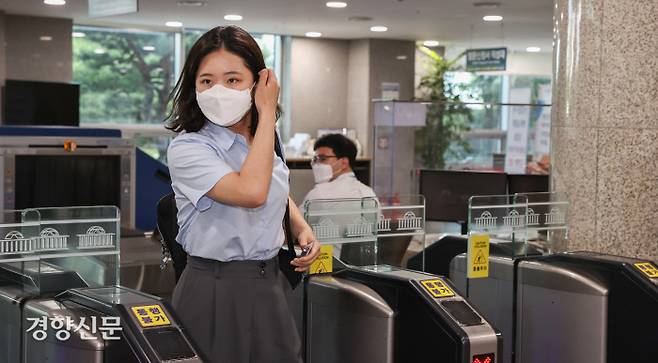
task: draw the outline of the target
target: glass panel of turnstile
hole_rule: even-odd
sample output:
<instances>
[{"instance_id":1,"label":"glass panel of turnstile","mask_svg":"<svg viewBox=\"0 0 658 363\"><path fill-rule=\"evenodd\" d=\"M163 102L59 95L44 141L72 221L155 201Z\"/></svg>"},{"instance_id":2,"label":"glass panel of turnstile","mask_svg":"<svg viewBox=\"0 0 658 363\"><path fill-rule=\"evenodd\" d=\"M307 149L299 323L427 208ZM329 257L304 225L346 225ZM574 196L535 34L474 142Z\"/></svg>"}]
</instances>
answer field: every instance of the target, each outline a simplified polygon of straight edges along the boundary
<instances>
[{"instance_id":1,"label":"glass panel of turnstile","mask_svg":"<svg viewBox=\"0 0 658 363\"><path fill-rule=\"evenodd\" d=\"M1 337L0 362L40 362L57 360L75 362L158 362L171 361L196 362L200 361L195 349L178 325L168 306L157 297L119 287L119 210L112 206L93 207L42 208L19 211L5 211L0 222L0 234L5 237L0 242L0 325L5 326Z\"/></svg>"},{"instance_id":2,"label":"glass panel of turnstile","mask_svg":"<svg viewBox=\"0 0 658 363\"><path fill-rule=\"evenodd\" d=\"M425 232L425 198L421 195L405 195L385 198L380 201L380 212L377 231L378 259L380 264L402 267L407 264L412 255L418 259L419 270L424 270Z\"/></svg>"},{"instance_id":3,"label":"glass panel of turnstile","mask_svg":"<svg viewBox=\"0 0 658 363\"><path fill-rule=\"evenodd\" d=\"M486 278L468 278L469 264L469 255L465 253L460 254L453 258L449 267L451 279L459 291L481 310L506 337L504 350L503 363L512 363L514 346L513 341L515 322L514 308L515 300L514 295L515 263L518 259L536 256L562 249L568 234L568 230L565 217L568 209L568 203L565 195L558 193L531 193L503 196L478 196L470 198L469 211L469 236L455 237L447 237L445 241L454 245L455 240L461 239L464 246L468 244L468 238L480 234L486 234L490 237L489 254Z\"/></svg>"},{"instance_id":4,"label":"glass panel of turnstile","mask_svg":"<svg viewBox=\"0 0 658 363\"><path fill-rule=\"evenodd\" d=\"M377 239L379 215L379 204L377 198L369 198L312 200L306 201L304 207L304 218L312 228L317 239L322 245L331 246L331 252L334 257L349 265L370 265L378 263L378 248Z\"/></svg>"},{"instance_id":5,"label":"glass panel of turnstile","mask_svg":"<svg viewBox=\"0 0 658 363\"><path fill-rule=\"evenodd\" d=\"M21 312L21 306L26 299L38 293L40 286L39 273L39 259L33 254L32 241L39 236L39 215L37 211L11 211L5 210L0 215L0 326L4 327L0 331L0 362L20 362L21 330L22 325Z\"/></svg>"},{"instance_id":6,"label":"glass panel of turnstile","mask_svg":"<svg viewBox=\"0 0 658 363\"><path fill-rule=\"evenodd\" d=\"M335 260L341 267L332 274L311 275L295 293L298 301L303 302L305 314L298 314L299 327L305 342L306 362L437 362L496 362L502 353L502 338L480 313L461 297L447 280L438 276L410 271L387 265L376 265L384 259L381 253L389 239L404 238L405 247L418 237L421 253L424 245L424 200L422 196L411 196L380 206L375 198L344 200L323 200L307 202L305 206L305 217L323 245L362 246L358 259L340 252L339 256L347 265Z\"/></svg>"}]
</instances>

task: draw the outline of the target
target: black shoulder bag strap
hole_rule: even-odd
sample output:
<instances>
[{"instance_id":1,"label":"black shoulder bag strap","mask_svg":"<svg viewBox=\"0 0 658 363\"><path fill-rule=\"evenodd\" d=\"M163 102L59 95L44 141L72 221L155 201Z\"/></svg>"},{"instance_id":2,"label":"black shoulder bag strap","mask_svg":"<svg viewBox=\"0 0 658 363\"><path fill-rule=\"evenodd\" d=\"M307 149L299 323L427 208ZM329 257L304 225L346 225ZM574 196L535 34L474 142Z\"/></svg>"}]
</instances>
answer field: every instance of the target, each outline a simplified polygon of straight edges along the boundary
<instances>
[{"instance_id":1,"label":"black shoulder bag strap","mask_svg":"<svg viewBox=\"0 0 658 363\"><path fill-rule=\"evenodd\" d=\"M288 249L280 249L278 257L279 259L279 267L286 277L293 289L302 281L302 273L295 271L295 267L289 263L297 256L294 247L294 243L292 235L291 228L289 205L289 199L286 197L286 209L283 221L283 227ZM281 149L281 144L277 133L275 132L274 146L276 155L285 163L285 159Z\"/></svg>"}]
</instances>

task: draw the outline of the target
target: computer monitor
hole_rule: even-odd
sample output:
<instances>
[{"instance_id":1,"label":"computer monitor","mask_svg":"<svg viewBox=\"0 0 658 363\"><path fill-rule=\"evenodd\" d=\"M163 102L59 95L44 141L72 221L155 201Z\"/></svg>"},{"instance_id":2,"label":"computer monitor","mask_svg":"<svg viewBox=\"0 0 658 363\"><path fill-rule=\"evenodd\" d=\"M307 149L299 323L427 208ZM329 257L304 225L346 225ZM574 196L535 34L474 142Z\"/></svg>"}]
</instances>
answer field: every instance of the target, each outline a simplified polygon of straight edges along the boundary
<instances>
[{"instance_id":1,"label":"computer monitor","mask_svg":"<svg viewBox=\"0 0 658 363\"><path fill-rule=\"evenodd\" d=\"M54 125L67 126L79 126L79 85L68 83L45 82L16 80L6 80L3 95L3 107L4 113L3 124L8 125L23 125L50 126Z\"/></svg>"},{"instance_id":2,"label":"computer monitor","mask_svg":"<svg viewBox=\"0 0 658 363\"><path fill-rule=\"evenodd\" d=\"M524 193L545 192L549 192L549 175L530 175L508 174L508 190L509 194Z\"/></svg>"},{"instance_id":3,"label":"computer monitor","mask_svg":"<svg viewBox=\"0 0 658 363\"><path fill-rule=\"evenodd\" d=\"M443 221L465 223L468 218L468 201L471 196L478 195L505 195L507 191L507 179L505 173L458 171L428 170L420 170L420 193L426 197L426 219L432 221Z\"/></svg>"}]
</instances>

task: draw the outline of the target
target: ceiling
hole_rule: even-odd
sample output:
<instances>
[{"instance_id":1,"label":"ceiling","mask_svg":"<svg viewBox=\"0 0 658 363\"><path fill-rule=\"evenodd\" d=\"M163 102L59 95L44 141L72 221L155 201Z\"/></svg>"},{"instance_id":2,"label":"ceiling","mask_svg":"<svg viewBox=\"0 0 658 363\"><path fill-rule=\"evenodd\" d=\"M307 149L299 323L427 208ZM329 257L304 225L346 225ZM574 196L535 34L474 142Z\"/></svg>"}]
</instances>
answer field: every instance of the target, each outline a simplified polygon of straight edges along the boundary
<instances>
[{"instance_id":1,"label":"ceiling","mask_svg":"<svg viewBox=\"0 0 658 363\"><path fill-rule=\"evenodd\" d=\"M245 19L235 23L252 32L271 33L302 36L309 31L320 31L324 37L345 39L362 38L384 38L418 40L434 39L446 44L454 44L464 47L506 46L513 50L524 50L529 46L539 46L544 51L551 51L553 0L501 0L498 8L476 8L473 3L481 0L343 0L349 5L342 9L330 9L325 6L325 0L206 0L204 7L183 7L178 5L178 0L139 0L139 13L101 18L88 18L87 0L68 0L65 6L51 6L43 4L43 0L0 0L0 9L9 14L72 18L75 23L81 24L162 27L165 21L173 20L182 21L185 27L205 29L229 23L222 18L226 14L241 14ZM485 23L481 17L488 14L503 15L505 21L498 23ZM389 28L388 32L376 33L368 31L372 25L383 25ZM357 22L347 20L353 16L367 16L374 20Z\"/></svg>"}]
</instances>

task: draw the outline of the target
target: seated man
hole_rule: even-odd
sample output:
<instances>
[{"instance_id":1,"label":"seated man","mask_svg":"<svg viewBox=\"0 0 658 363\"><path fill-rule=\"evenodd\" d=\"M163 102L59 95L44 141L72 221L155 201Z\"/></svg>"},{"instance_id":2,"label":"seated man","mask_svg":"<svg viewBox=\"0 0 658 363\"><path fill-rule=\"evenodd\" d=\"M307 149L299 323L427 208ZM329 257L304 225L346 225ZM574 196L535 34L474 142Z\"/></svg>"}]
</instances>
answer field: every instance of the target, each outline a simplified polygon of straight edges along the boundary
<instances>
[{"instance_id":1,"label":"seated man","mask_svg":"<svg viewBox=\"0 0 658 363\"><path fill-rule=\"evenodd\" d=\"M331 199L343 199L375 197L374 191L369 187L358 180L353 172L357 151L356 145L348 138L340 134L329 134L318 139L314 146L315 154L311 164L316 185L305 197L300 210L304 211L306 200ZM334 245L334 256L339 256L347 262L355 265L368 264L358 262L365 259L361 254L360 243L353 246L345 246L342 252L340 245Z\"/></svg>"},{"instance_id":2,"label":"seated man","mask_svg":"<svg viewBox=\"0 0 658 363\"><path fill-rule=\"evenodd\" d=\"M375 197L374 191L369 187L358 180L355 175L352 169L355 163L357 150L355 144L348 138L340 134L330 134L322 137L317 140L314 146L315 155L312 160L312 168L316 185L306 196L304 200L329 199Z\"/></svg>"}]
</instances>

